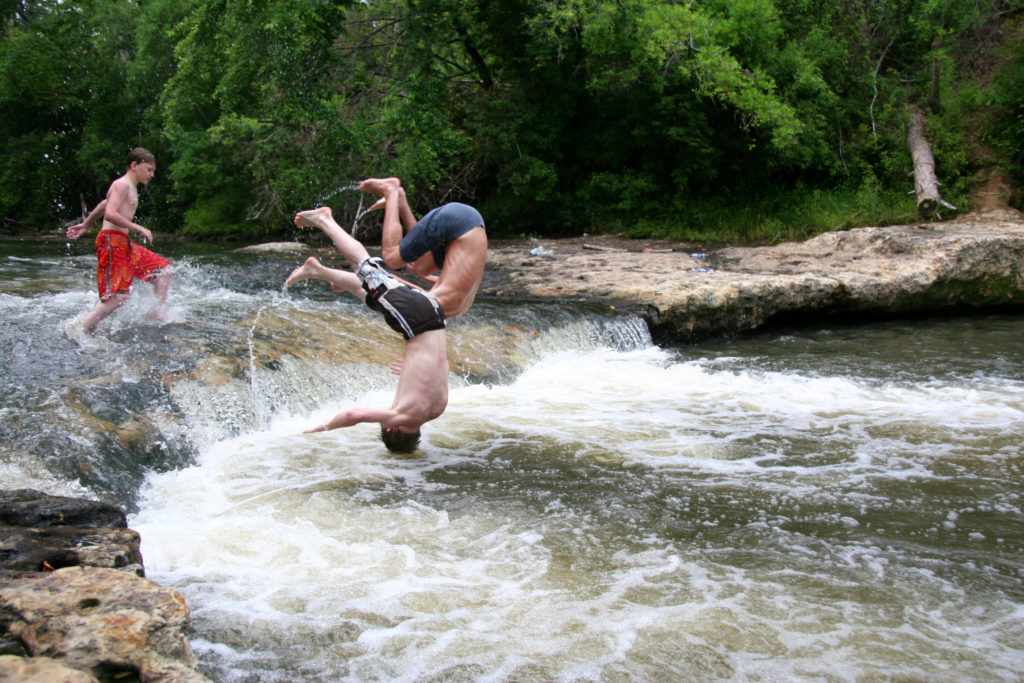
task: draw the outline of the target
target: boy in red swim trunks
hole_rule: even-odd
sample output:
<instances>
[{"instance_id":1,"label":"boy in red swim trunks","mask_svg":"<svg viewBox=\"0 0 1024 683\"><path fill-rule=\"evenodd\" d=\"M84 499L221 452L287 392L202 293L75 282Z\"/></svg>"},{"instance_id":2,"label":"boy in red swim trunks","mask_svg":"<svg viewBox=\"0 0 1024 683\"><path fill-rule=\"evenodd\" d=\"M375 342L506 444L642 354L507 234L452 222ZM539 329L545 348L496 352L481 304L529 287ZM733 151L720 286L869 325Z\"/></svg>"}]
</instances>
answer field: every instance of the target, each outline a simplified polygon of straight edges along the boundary
<instances>
[{"instance_id":1,"label":"boy in red swim trunks","mask_svg":"<svg viewBox=\"0 0 1024 683\"><path fill-rule=\"evenodd\" d=\"M95 249L98 258L97 279L100 301L83 321L82 327L85 332L91 332L100 321L107 317L128 300L132 281L137 278L152 283L159 301L153 317L161 320L168 291L171 273L168 260L129 240L129 230L135 230L152 244L153 236L150 230L133 222L138 203L137 185L148 183L155 174L156 163L153 154L142 148L135 148L128 154L128 171L111 184L105 199L98 204L82 222L68 228L66 234L69 239L78 239L102 215L102 227L96 238Z\"/></svg>"}]
</instances>

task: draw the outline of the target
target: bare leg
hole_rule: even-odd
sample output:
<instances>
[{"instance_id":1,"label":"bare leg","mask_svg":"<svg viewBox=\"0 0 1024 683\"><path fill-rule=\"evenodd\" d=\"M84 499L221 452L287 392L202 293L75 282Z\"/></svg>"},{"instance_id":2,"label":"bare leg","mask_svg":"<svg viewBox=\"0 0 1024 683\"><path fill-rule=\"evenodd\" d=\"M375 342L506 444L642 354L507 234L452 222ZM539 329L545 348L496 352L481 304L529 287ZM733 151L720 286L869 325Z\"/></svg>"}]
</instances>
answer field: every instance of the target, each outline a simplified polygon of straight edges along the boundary
<instances>
[{"instance_id":1,"label":"bare leg","mask_svg":"<svg viewBox=\"0 0 1024 683\"><path fill-rule=\"evenodd\" d=\"M389 196L393 196L393 188L397 186L398 194L397 200L400 220L406 232L410 231L416 224L417 220L408 203L405 188L401 186L399 178L394 178L378 179L372 178L362 181L358 189L380 195L381 199L371 206L371 211L385 207Z\"/></svg>"},{"instance_id":2,"label":"bare leg","mask_svg":"<svg viewBox=\"0 0 1024 683\"><path fill-rule=\"evenodd\" d=\"M359 263L369 256L364 246L340 227L334 219L330 207L325 207L303 211L296 214L294 221L298 227L315 227L321 229L332 241L337 249L350 263L354 268L358 267Z\"/></svg>"},{"instance_id":3,"label":"bare leg","mask_svg":"<svg viewBox=\"0 0 1024 683\"><path fill-rule=\"evenodd\" d=\"M412 211L407 199L406 193L404 187L399 191L399 209L400 217L406 232L409 232L415 226L418 221Z\"/></svg>"},{"instance_id":4,"label":"bare leg","mask_svg":"<svg viewBox=\"0 0 1024 683\"><path fill-rule=\"evenodd\" d=\"M159 301L160 305L165 304L167 298L171 276L171 271L166 268L156 272L153 281L153 287Z\"/></svg>"},{"instance_id":5,"label":"bare leg","mask_svg":"<svg viewBox=\"0 0 1024 683\"><path fill-rule=\"evenodd\" d=\"M152 282L158 302L153 311L152 316L154 320L165 322L169 321L165 308L171 277L171 271L168 267L157 272L154 276Z\"/></svg>"},{"instance_id":6,"label":"bare leg","mask_svg":"<svg viewBox=\"0 0 1024 683\"><path fill-rule=\"evenodd\" d=\"M362 181L359 189L381 196L384 201L384 216L382 228L382 255L386 263L393 268L399 268L405 265L399 253L399 245L403 236L403 224L406 230L411 230L416 221L407 200L405 192L398 178L377 179L373 178ZM379 201L374 207L379 206Z\"/></svg>"},{"instance_id":7,"label":"bare leg","mask_svg":"<svg viewBox=\"0 0 1024 683\"><path fill-rule=\"evenodd\" d=\"M353 273L337 269L326 267L314 257L309 257L302 266L296 268L286 280L286 286L299 282L312 279L322 280L329 283L334 291L341 291L348 292L361 299L364 294L358 277Z\"/></svg>"},{"instance_id":8,"label":"bare leg","mask_svg":"<svg viewBox=\"0 0 1024 683\"><path fill-rule=\"evenodd\" d=\"M113 294L105 300L101 300L87 316L83 321L82 326L83 331L90 334L95 328L98 323L110 315L127 301L130 296L126 293Z\"/></svg>"}]
</instances>

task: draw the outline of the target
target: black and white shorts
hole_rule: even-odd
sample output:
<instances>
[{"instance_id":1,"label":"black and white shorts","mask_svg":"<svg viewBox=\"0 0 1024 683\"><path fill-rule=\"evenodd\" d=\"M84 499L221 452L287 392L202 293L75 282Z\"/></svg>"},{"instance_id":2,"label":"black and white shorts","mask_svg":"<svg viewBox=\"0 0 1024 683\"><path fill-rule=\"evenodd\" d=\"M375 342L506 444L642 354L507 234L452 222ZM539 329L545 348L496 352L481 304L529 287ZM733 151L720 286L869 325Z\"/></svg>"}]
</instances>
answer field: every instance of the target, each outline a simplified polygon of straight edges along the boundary
<instances>
[{"instance_id":1,"label":"black and white shorts","mask_svg":"<svg viewBox=\"0 0 1024 683\"><path fill-rule=\"evenodd\" d=\"M364 280L363 287L366 292L366 305L371 309L381 313L389 326L408 340L421 333L433 330L445 329L445 317L440 305L429 293L405 284L388 274L383 285L371 290Z\"/></svg>"}]
</instances>

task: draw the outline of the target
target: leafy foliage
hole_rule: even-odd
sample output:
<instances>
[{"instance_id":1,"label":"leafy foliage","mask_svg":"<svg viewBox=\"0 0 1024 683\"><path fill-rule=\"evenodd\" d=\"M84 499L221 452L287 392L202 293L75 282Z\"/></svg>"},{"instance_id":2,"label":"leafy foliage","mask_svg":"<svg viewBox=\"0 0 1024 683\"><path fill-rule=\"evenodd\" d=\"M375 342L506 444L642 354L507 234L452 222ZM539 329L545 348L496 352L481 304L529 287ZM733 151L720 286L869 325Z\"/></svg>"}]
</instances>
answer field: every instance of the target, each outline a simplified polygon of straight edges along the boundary
<instances>
[{"instance_id":1,"label":"leafy foliage","mask_svg":"<svg viewBox=\"0 0 1024 683\"><path fill-rule=\"evenodd\" d=\"M131 146L144 145L158 156L158 175L143 200L152 227L198 237L265 236L288 231L295 210L330 202L341 222L353 218L359 200L351 184L366 176L400 176L420 213L448 199L475 203L496 233L548 235L613 230L713 239L716 232L776 239L866 220L908 215L899 198L910 189L905 114L910 103L929 106L929 132L944 182L955 202L966 197L976 167L968 144L980 110L995 112L990 137L1019 173L1024 171L1020 39L1011 40L1000 54L1005 66L983 94L975 83L978 45L1021 13L1023 0L965 3L960 0L701 0L683 3L657 0L302 0L282 4L264 0L84 0L78 3L44 0L3 5L5 27L0 49L0 202L7 231L70 219L100 198Z\"/></svg>"},{"instance_id":2,"label":"leafy foliage","mask_svg":"<svg viewBox=\"0 0 1024 683\"><path fill-rule=\"evenodd\" d=\"M1024 178L1024 27L1015 26L1014 35L1002 49L1004 58L1002 64L986 94L986 102L994 111L995 122L991 138L1000 149L1009 169L1019 178ZM1019 196L1016 201L1022 202Z\"/></svg>"}]
</instances>

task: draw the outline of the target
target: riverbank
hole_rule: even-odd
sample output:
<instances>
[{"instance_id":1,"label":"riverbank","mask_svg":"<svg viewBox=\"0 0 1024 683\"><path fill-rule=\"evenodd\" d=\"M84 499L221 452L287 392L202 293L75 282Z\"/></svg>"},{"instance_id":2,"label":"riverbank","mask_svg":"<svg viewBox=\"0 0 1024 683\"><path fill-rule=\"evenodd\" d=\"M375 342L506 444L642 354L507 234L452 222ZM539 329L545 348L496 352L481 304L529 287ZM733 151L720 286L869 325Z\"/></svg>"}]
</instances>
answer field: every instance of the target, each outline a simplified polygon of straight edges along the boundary
<instances>
[{"instance_id":1,"label":"riverbank","mask_svg":"<svg viewBox=\"0 0 1024 683\"><path fill-rule=\"evenodd\" d=\"M481 297L598 301L643 314L658 342L687 343L706 338L739 335L778 323L841 321L856 318L928 314L950 311L1024 308L1024 215L1010 209L999 209L948 220L878 228L866 227L824 234L807 241L768 246L703 248L697 245L656 240L629 240L604 236L491 243Z\"/></svg>"}]
</instances>

